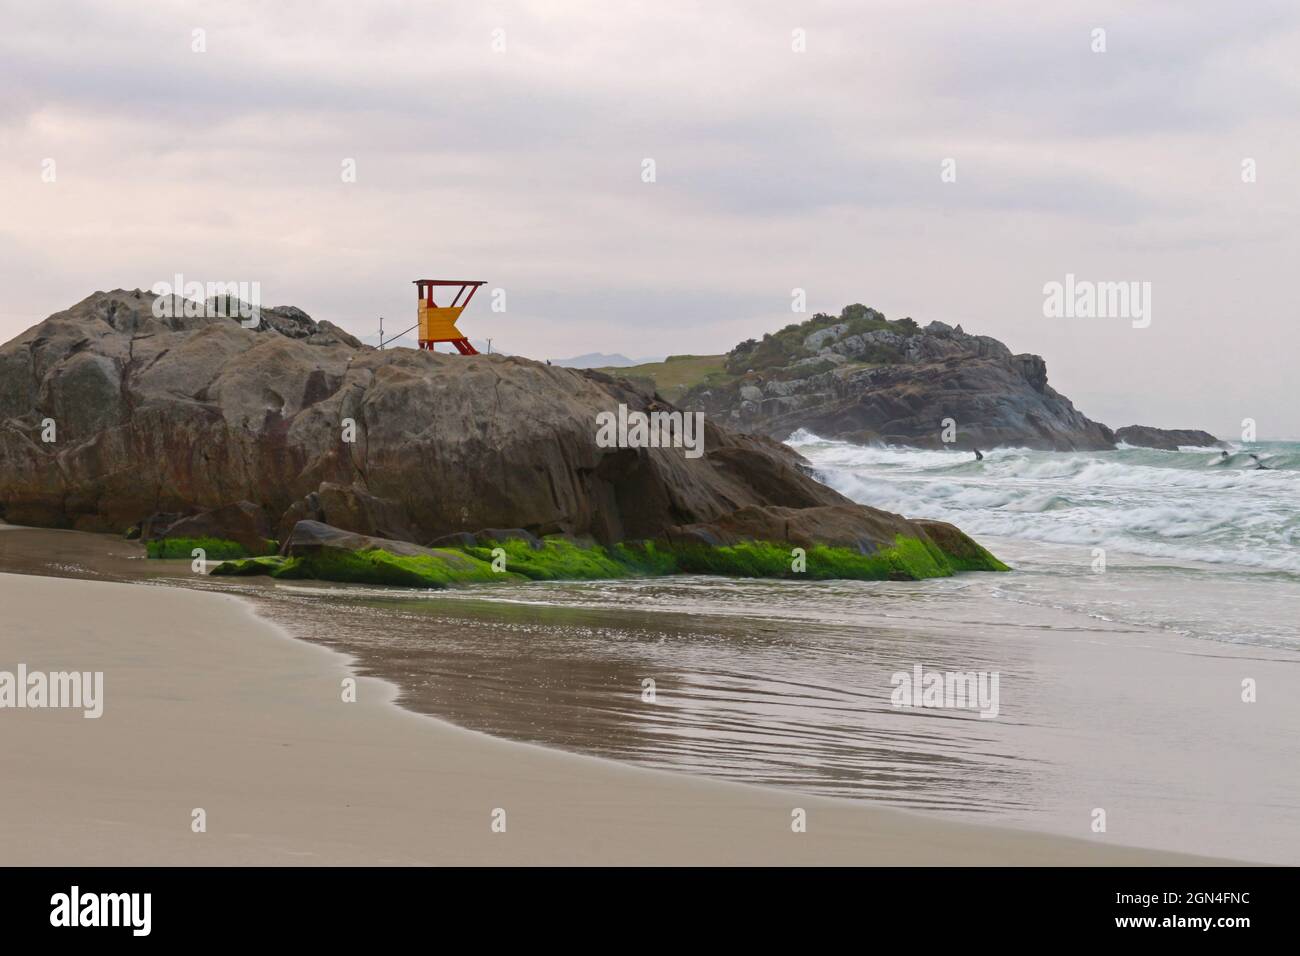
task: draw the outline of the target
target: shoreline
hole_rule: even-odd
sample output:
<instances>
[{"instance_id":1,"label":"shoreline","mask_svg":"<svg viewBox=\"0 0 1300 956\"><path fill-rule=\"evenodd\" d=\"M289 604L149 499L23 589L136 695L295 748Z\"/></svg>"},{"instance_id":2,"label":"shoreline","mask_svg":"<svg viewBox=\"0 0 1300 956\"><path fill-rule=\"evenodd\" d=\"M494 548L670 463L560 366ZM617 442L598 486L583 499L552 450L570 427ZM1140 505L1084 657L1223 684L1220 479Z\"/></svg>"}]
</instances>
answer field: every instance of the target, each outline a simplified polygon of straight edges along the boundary
<instances>
[{"instance_id":1,"label":"shoreline","mask_svg":"<svg viewBox=\"0 0 1300 956\"><path fill-rule=\"evenodd\" d=\"M859 801L821 797L644 768L493 737L404 709L389 681L359 675L347 655L289 635L237 596L199 590L3 573L0 580L6 611L6 655L33 668L105 671L104 716L94 721L68 711L0 711L6 750L24 770L0 788L0 856L14 864L608 864L1143 865L1211 863L1208 858L945 820ZM791 811L798 806L807 812L807 833L791 832ZM206 810L207 833L191 833L191 811ZM341 682L355 679L357 702L342 702ZM496 809L505 809L506 833L491 830ZM93 629L85 626L87 607L95 608Z\"/></svg>"}]
</instances>

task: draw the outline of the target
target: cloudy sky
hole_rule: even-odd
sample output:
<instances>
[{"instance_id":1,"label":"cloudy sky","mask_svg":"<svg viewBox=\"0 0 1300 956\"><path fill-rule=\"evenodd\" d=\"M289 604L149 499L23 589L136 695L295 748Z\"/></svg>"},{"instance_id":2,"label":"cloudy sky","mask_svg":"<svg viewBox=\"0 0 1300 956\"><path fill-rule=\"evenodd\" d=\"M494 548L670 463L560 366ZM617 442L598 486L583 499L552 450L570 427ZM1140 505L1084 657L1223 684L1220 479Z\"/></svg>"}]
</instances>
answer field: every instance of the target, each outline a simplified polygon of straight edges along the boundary
<instances>
[{"instance_id":1,"label":"cloudy sky","mask_svg":"<svg viewBox=\"0 0 1300 956\"><path fill-rule=\"evenodd\" d=\"M414 277L480 278L507 292L503 314L477 299L462 327L505 350L547 359L596 350L639 355L716 352L792 321L791 290L805 289L810 313L861 301L895 317L945 320L1046 357L1052 383L1090 416L1109 423L1204 427L1237 438L1242 418L1256 419L1261 437L1300 437L1300 334L1293 280L1300 258L1300 8L1294 2L1048 3L674 2L244 3L0 2L0 340L100 289L148 287L177 273L202 281L259 281L265 305L293 304L360 334L414 320ZM1069 274L1082 280L1151 282L1151 320L1044 317L1044 285Z\"/></svg>"}]
</instances>

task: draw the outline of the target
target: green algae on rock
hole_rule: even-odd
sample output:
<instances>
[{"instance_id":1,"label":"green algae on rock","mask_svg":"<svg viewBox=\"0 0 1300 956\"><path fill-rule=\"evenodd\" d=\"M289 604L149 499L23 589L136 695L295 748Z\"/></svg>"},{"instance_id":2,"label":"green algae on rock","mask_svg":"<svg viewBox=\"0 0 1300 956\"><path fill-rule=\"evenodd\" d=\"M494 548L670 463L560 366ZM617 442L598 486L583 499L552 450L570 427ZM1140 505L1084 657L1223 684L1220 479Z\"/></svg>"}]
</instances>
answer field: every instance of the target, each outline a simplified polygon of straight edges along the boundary
<instances>
[{"instance_id":1,"label":"green algae on rock","mask_svg":"<svg viewBox=\"0 0 1300 956\"><path fill-rule=\"evenodd\" d=\"M896 534L892 545L869 553L855 548L817 544L805 549L787 542L747 541L713 545L687 539L673 543L652 541L624 542L611 547L554 536L538 539L523 537L488 540L481 544L426 549L403 542L390 542L339 531L316 523L290 543L290 556L226 561L211 573L238 576L266 574L279 579L312 579L347 583L432 588L481 583L600 579L695 574L753 578L891 580L915 580L952 575L956 571L1007 570L1005 565L953 527L936 522L923 538ZM396 554L384 545L406 552Z\"/></svg>"},{"instance_id":2,"label":"green algae on rock","mask_svg":"<svg viewBox=\"0 0 1300 956\"><path fill-rule=\"evenodd\" d=\"M256 556L244 544L231 540L209 537L167 537L145 542L147 557L155 559L191 559L195 550L203 550L205 559L214 560L245 558ZM267 539L260 554L271 554L275 553L277 542Z\"/></svg>"}]
</instances>

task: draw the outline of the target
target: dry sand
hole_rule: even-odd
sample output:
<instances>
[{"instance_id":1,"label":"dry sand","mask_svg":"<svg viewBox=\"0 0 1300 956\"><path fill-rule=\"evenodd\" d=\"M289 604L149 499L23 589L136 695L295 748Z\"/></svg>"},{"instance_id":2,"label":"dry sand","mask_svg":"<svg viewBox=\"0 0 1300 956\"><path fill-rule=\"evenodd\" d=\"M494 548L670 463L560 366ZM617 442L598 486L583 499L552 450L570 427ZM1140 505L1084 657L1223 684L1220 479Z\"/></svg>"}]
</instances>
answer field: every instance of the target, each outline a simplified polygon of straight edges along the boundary
<instances>
[{"instance_id":1,"label":"dry sand","mask_svg":"<svg viewBox=\"0 0 1300 956\"><path fill-rule=\"evenodd\" d=\"M261 864L1152 864L1201 862L1197 858L945 821L869 805L645 770L488 737L400 709L393 702L395 688L381 680L357 678L357 702L342 702L342 682L352 675L348 660L335 652L287 637L234 596L167 587L0 574L0 669L104 671L104 715L95 721L74 710L0 710L0 863L62 865ZM791 811L798 806L807 811L807 833L791 832ZM191 832L192 809L206 810L207 832ZM506 833L492 832L495 809L505 810Z\"/></svg>"}]
</instances>

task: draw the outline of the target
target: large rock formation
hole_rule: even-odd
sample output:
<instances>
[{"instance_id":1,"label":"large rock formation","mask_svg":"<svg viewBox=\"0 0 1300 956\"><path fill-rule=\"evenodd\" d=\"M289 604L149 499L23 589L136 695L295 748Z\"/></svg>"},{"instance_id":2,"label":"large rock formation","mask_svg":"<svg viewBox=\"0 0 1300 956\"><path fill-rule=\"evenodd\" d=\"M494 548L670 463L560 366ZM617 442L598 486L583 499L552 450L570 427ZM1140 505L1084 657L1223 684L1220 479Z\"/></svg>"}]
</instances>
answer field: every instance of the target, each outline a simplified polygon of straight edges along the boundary
<instances>
[{"instance_id":1,"label":"large rock formation","mask_svg":"<svg viewBox=\"0 0 1300 956\"><path fill-rule=\"evenodd\" d=\"M1115 433L1116 440L1132 446L1164 450L1177 450L1181 447L1217 447L1225 444L1211 434L1202 430L1186 429L1164 429L1148 426L1132 425L1118 429Z\"/></svg>"},{"instance_id":2,"label":"large rock formation","mask_svg":"<svg viewBox=\"0 0 1300 956\"><path fill-rule=\"evenodd\" d=\"M157 318L148 292L118 290L94 295L37 325L0 348L0 516L9 522L97 531L180 528L220 536L214 517L225 513L251 542L270 531L283 541L298 521L319 521L350 532L424 544L451 534L499 528L590 537L601 543L667 537L681 526L716 524L742 508L843 508L859 529L879 528L877 546L889 546L899 529L926 532L920 526L850 502L808 475L799 455L771 440L706 424L704 456L688 459L679 448L598 448L596 414L624 404L635 411L672 410L646 391L598 372L562 368L498 354L464 358L405 349L377 351L293 308L265 309L258 330L222 317Z\"/></svg>"},{"instance_id":3,"label":"large rock formation","mask_svg":"<svg viewBox=\"0 0 1300 956\"><path fill-rule=\"evenodd\" d=\"M1069 400L1047 385L1046 362L1035 354L1014 354L999 341L935 321L921 329L910 319L889 322L879 312L860 306L849 306L837 323L824 316L756 342L743 343L728 355L727 370L737 377L723 386L698 387L682 400L683 407L703 409L732 427L783 439L802 428L824 437L864 443L879 442L941 448L945 421L952 418L957 434L948 447L967 448L1008 445L1050 450L1085 450L1114 448L1112 430L1078 412Z\"/></svg>"}]
</instances>

